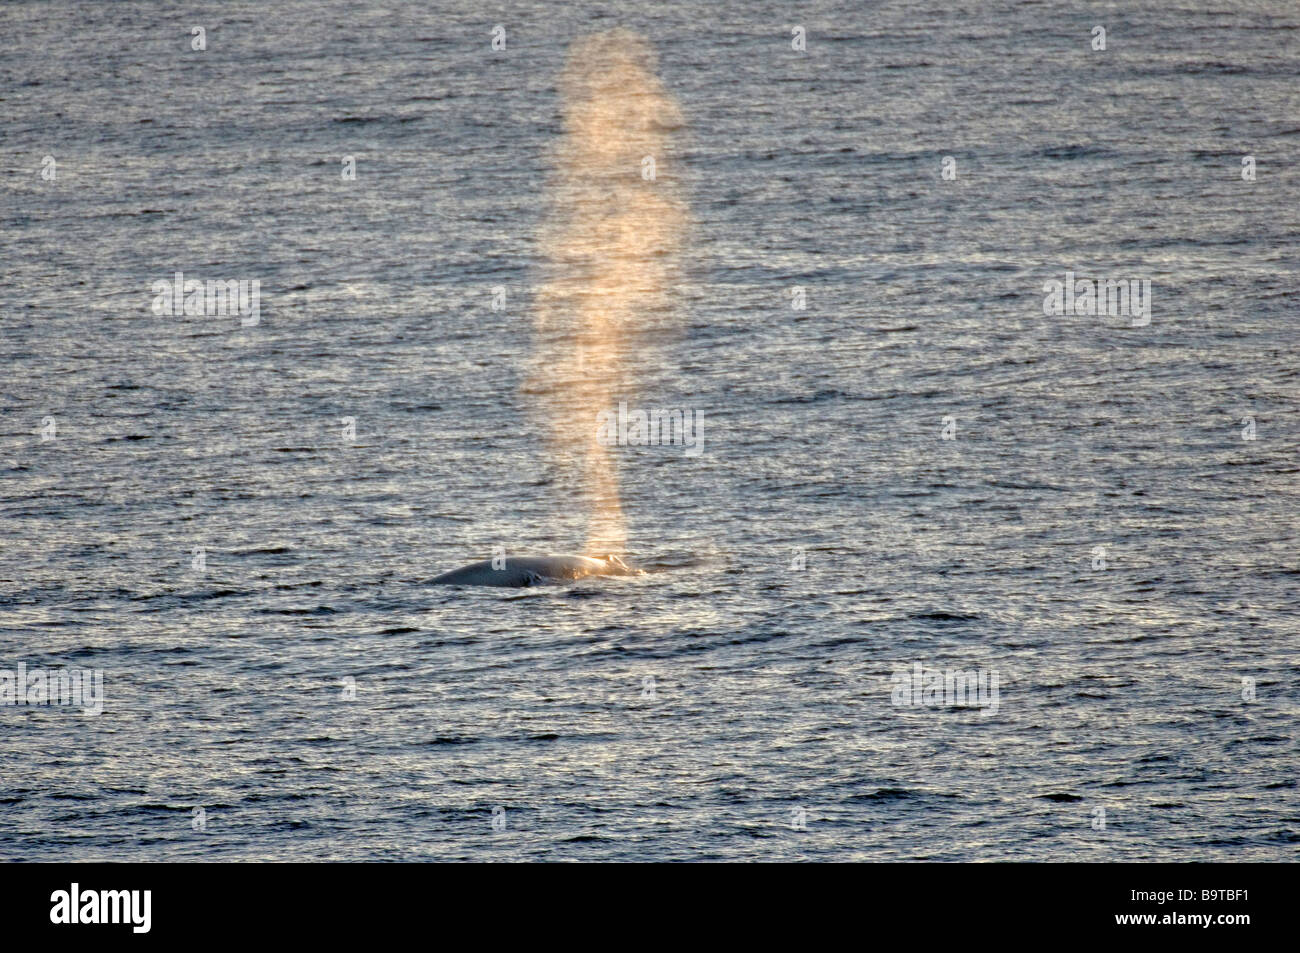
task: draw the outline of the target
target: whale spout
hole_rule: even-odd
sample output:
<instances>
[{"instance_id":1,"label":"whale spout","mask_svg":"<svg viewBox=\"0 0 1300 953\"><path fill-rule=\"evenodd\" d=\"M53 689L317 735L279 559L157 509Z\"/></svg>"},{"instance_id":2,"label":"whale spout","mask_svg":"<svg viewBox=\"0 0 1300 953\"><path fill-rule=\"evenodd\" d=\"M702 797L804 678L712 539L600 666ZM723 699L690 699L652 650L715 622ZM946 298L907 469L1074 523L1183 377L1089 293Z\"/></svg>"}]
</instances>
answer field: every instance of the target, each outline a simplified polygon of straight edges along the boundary
<instances>
[{"instance_id":1,"label":"whale spout","mask_svg":"<svg viewBox=\"0 0 1300 953\"><path fill-rule=\"evenodd\" d=\"M563 554L537 557L508 557L480 561L442 574L432 579L431 584L450 585L472 585L506 587L525 587L566 582L589 576L616 576L639 575L642 571L630 568L618 555L595 557Z\"/></svg>"}]
</instances>

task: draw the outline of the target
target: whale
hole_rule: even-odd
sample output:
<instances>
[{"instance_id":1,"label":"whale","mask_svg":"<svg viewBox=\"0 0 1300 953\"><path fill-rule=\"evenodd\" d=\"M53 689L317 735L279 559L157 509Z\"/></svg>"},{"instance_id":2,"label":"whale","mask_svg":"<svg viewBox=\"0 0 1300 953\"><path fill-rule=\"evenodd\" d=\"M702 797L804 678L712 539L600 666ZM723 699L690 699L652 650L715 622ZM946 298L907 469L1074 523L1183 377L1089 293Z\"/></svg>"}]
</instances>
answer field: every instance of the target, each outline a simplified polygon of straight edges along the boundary
<instances>
[{"instance_id":1,"label":"whale","mask_svg":"<svg viewBox=\"0 0 1300 953\"><path fill-rule=\"evenodd\" d=\"M615 554L601 557L561 554L535 557L506 557L480 561L439 575L430 580L431 584L446 585L512 587L517 588L560 583L591 576L623 576L644 574L639 570L631 568Z\"/></svg>"}]
</instances>

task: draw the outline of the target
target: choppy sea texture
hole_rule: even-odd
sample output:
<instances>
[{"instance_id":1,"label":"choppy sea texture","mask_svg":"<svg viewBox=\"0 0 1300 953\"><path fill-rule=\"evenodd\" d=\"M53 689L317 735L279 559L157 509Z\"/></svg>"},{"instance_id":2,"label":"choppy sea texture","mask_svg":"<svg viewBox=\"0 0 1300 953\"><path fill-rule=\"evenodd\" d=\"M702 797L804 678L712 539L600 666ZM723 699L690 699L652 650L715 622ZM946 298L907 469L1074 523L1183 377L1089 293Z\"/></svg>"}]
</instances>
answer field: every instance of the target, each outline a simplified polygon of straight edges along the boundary
<instances>
[{"instance_id":1,"label":"choppy sea texture","mask_svg":"<svg viewBox=\"0 0 1300 953\"><path fill-rule=\"evenodd\" d=\"M231 4L195 10L146 3L1 5L0 666L102 669L107 699L99 717L55 707L0 707L0 857L11 860L1294 860L1297 849L1297 299L1300 222L1300 13L1291 2L1094 4L1049 1L976 4L503 4ZM429 577L494 551L570 551L582 545L589 520L527 397L539 293L548 276L548 191L564 129L560 79L576 39L616 27L642 36L683 119L673 177L689 215L689 257L672 291L673 326L639 364L634 402L703 412L704 453L632 445L614 449L630 557L667 571L514 592L430 588ZM1151 322L1043 313L1043 284L1066 274L1151 280ZM261 281L261 322L152 313L152 284L174 275ZM999 711L894 705L892 675L915 665L999 674Z\"/></svg>"}]
</instances>

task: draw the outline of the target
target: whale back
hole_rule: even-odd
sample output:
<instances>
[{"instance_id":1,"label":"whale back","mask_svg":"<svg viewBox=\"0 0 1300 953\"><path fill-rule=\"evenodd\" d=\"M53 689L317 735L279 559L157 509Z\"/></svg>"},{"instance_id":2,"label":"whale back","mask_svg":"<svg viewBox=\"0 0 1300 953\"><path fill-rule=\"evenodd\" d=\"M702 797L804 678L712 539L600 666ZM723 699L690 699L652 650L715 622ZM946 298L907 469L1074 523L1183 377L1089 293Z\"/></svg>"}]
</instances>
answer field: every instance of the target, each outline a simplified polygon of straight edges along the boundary
<instances>
[{"instance_id":1,"label":"whale back","mask_svg":"<svg viewBox=\"0 0 1300 953\"><path fill-rule=\"evenodd\" d=\"M540 557L507 557L498 562L499 568L494 567L494 560L484 560L442 574L431 580L431 584L462 585L477 585L503 587L525 587L546 583L572 580L592 575L626 574L630 572L620 559L615 566L611 560L572 555L552 555Z\"/></svg>"}]
</instances>

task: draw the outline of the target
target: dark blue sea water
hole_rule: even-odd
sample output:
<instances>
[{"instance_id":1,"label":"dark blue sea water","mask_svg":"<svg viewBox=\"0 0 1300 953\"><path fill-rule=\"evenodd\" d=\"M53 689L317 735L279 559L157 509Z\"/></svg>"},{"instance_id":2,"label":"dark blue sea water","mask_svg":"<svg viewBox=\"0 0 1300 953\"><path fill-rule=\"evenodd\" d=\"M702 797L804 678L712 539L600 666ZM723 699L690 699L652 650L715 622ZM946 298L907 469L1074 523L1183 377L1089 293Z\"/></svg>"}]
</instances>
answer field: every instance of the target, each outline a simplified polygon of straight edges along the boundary
<instances>
[{"instance_id":1,"label":"dark blue sea water","mask_svg":"<svg viewBox=\"0 0 1300 953\"><path fill-rule=\"evenodd\" d=\"M640 4L20 3L0 7L0 669L101 670L104 709L0 704L0 858L8 860L1295 860L1300 839L1297 769L1300 446L1300 7L1277 2L689 3ZM634 401L701 412L705 448L617 447L629 557L662 572L521 590L431 587L433 575L494 552L573 552L586 531L581 489L550 461L526 390L551 158L561 131L557 80L574 39L620 26L644 36L684 120L675 175L691 217L672 297L676 327L645 360ZM261 320L154 314L152 284L174 275L261 282ZM1044 284L1065 275L1150 281L1151 318L1043 314ZM997 674L998 708L895 704L894 674L915 666Z\"/></svg>"}]
</instances>

